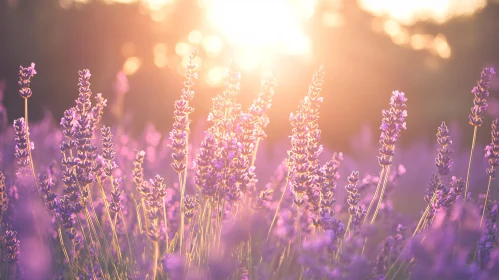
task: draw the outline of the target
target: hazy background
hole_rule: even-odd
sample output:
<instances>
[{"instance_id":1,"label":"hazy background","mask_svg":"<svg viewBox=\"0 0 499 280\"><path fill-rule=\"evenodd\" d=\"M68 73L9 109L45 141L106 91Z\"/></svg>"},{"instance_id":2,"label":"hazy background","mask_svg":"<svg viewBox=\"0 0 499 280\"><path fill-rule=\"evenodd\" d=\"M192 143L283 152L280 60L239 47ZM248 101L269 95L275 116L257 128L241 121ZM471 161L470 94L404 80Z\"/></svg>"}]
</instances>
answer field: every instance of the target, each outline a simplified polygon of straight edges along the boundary
<instances>
[{"instance_id":1,"label":"hazy background","mask_svg":"<svg viewBox=\"0 0 499 280\"><path fill-rule=\"evenodd\" d=\"M270 114L271 123L268 129L269 141L280 141L290 134L289 113L295 110L299 101L306 93L312 74L321 64L325 66L326 78L320 124L325 145L335 150L351 150L351 138L360 132L363 125L375 131L379 126L382 109L387 107L392 89L404 91L408 98L408 131L402 136L403 146L419 140L432 144L437 126L443 120L459 125L467 136L461 143L467 148L471 141L471 128L466 121L472 102L471 90L484 66L499 66L499 1L447 0L440 1L320 0L252 0L243 5L240 1L214 0L106 0L0 0L0 80L4 80L6 87L3 102L8 111L9 122L23 115L23 102L17 93L17 74L19 65L26 66L35 61L38 73L32 81L33 95L30 101L30 119L40 119L46 109L59 119L77 96L77 69L88 68L92 71L91 87L94 93L102 92L112 106L116 98L113 87L117 72L124 71L128 76L130 88L124 99L125 112L133 116L131 126L136 133L142 130L147 121L152 121L161 132L171 130L173 101L179 97L186 56L192 49L199 48L200 76L196 88L194 121L204 121L211 106L211 100L223 87L223 70L233 57L239 63L243 73L240 100L246 107L257 94L262 73L272 65L277 77L278 86ZM499 82L495 78L488 113L495 117L499 116ZM490 116L480 131L479 143L489 141ZM116 120L107 109L104 121L112 125Z\"/></svg>"}]
</instances>

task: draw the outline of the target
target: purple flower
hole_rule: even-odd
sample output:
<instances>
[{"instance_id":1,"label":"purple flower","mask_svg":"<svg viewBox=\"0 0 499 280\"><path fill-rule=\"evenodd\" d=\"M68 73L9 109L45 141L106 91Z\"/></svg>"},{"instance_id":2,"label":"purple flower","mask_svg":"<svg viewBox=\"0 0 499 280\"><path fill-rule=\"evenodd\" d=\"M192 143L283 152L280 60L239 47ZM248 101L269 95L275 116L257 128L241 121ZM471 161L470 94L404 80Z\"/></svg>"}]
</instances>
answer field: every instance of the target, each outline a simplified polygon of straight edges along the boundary
<instances>
[{"instance_id":1,"label":"purple flower","mask_svg":"<svg viewBox=\"0 0 499 280\"><path fill-rule=\"evenodd\" d=\"M273 73L272 73L262 81L260 93L259 92L258 96L253 102L249 110L249 114L251 115L254 125L255 134L257 138L262 138L266 137L264 130L269 122L269 116L265 113L270 109L272 101L273 96L275 91L276 83Z\"/></svg>"},{"instance_id":2,"label":"purple flower","mask_svg":"<svg viewBox=\"0 0 499 280\"><path fill-rule=\"evenodd\" d=\"M104 172L105 176L110 177L111 177L113 172L117 167L115 160L116 153L114 149L114 146L112 142L112 138L111 129L108 127L104 126L101 130L102 136L102 158L107 161L104 167Z\"/></svg>"},{"instance_id":3,"label":"purple flower","mask_svg":"<svg viewBox=\"0 0 499 280\"><path fill-rule=\"evenodd\" d=\"M19 170L19 175L23 175L26 170L30 168L30 161L28 147L27 129L26 124L24 118L21 118L14 120L14 124L15 142L16 143L15 150L15 155L17 159Z\"/></svg>"},{"instance_id":4,"label":"purple flower","mask_svg":"<svg viewBox=\"0 0 499 280\"><path fill-rule=\"evenodd\" d=\"M35 64L31 63L30 67L26 67L20 66L19 77L19 81L18 83L20 87L19 92L20 96L24 98L29 98L32 94L32 92L30 88L30 82L32 77L37 73L35 69Z\"/></svg>"},{"instance_id":5,"label":"purple flower","mask_svg":"<svg viewBox=\"0 0 499 280\"><path fill-rule=\"evenodd\" d=\"M186 79L184 82L184 88L182 91L181 99L175 101L175 105L173 130L170 133L170 139L171 143L170 146L173 151L172 156L174 161L171 165L174 170L179 173L183 172L187 167L188 162L186 162L188 151L187 145L190 120L189 119L189 115L195 110L189 106L189 102L194 98L194 91L190 89L195 85L193 80L197 79L197 74L194 70L198 65L193 64L193 60L198 52L193 52L189 57L189 63L185 75Z\"/></svg>"},{"instance_id":6,"label":"purple flower","mask_svg":"<svg viewBox=\"0 0 499 280\"><path fill-rule=\"evenodd\" d=\"M17 231L7 230L5 233L5 245L6 261L10 263L18 262L20 258L20 242L17 238Z\"/></svg>"},{"instance_id":7,"label":"purple flower","mask_svg":"<svg viewBox=\"0 0 499 280\"><path fill-rule=\"evenodd\" d=\"M485 158L487 158L490 166L491 167L487 169L487 174L493 178L494 180L495 176L495 169L499 164L499 119L495 119L492 123L491 133L491 137L492 139L491 144L487 145L485 149L486 153L485 154Z\"/></svg>"},{"instance_id":8,"label":"purple flower","mask_svg":"<svg viewBox=\"0 0 499 280\"><path fill-rule=\"evenodd\" d=\"M136 156L133 162L133 168L132 172L133 176L133 180L138 188L139 187L140 187L144 181L143 176L143 166L145 154L145 151L141 151L137 152Z\"/></svg>"},{"instance_id":9,"label":"purple flower","mask_svg":"<svg viewBox=\"0 0 499 280\"><path fill-rule=\"evenodd\" d=\"M45 201L47 209L50 211L56 210L57 208L57 202L56 200L57 196L53 191L52 189L53 185L52 179L45 173L40 173L38 177L39 187Z\"/></svg>"},{"instance_id":10,"label":"purple flower","mask_svg":"<svg viewBox=\"0 0 499 280\"><path fill-rule=\"evenodd\" d=\"M392 94L390 101L390 109L382 111L383 118L380 128L382 132L380 138L381 147L379 151L381 155L377 158L381 166L389 166L392 162L392 158L394 155L395 145L397 142L401 131L406 129L405 117L407 117L406 104L407 99L403 92L395 91Z\"/></svg>"},{"instance_id":11,"label":"purple flower","mask_svg":"<svg viewBox=\"0 0 499 280\"><path fill-rule=\"evenodd\" d=\"M452 143L451 139L449 135L449 131L444 121L441 125L438 129L437 136L437 142L443 147L438 150L438 154L436 160L435 160L439 175L442 176L447 175L451 171L453 162L450 157L453 151L447 147Z\"/></svg>"},{"instance_id":12,"label":"purple flower","mask_svg":"<svg viewBox=\"0 0 499 280\"><path fill-rule=\"evenodd\" d=\"M300 207L304 202L304 195L306 194L315 213L320 207L320 200L316 198L315 193L319 192L319 185L320 167L318 164L318 157L322 151L322 147L319 143L320 139L320 131L316 123L319 117L319 108L323 100L320 96L324 74L322 65L319 70L313 75L312 83L309 87L308 95L301 101L298 110L295 114L291 114L289 119L293 129L291 139L292 148L288 153L289 157L288 162L290 170L290 175L293 193L295 197L295 204Z\"/></svg>"},{"instance_id":13,"label":"purple flower","mask_svg":"<svg viewBox=\"0 0 499 280\"><path fill-rule=\"evenodd\" d=\"M57 210L58 215L62 223L62 226L65 230L67 236L71 240L75 239L76 233L75 224L73 214L75 212L79 212L81 205L77 206L72 205L70 197L64 194L59 201L59 206Z\"/></svg>"},{"instance_id":14,"label":"purple flower","mask_svg":"<svg viewBox=\"0 0 499 280\"><path fill-rule=\"evenodd\" d=\"M488 105L487 100L489 97L489 88L492 77L495 73L494 68L490 67L486 67L482 70L480 79L477 84L472 90L474 97L473 104L474 104L469 115L469 123L475 127L479 127L483 122L483 113L486 109Z\"/></svg>"}]
</instances>

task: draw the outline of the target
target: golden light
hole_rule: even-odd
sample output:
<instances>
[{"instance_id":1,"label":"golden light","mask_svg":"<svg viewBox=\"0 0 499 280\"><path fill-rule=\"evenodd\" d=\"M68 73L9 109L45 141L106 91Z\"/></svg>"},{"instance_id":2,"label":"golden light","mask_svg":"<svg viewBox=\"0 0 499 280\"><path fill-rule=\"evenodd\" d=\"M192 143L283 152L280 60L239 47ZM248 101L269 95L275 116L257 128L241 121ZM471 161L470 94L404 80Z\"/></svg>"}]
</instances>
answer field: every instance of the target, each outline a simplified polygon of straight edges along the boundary
<instances>
[{"instance_id":1,"label":"golden light","mask_svg":"<svg viewBox=\"0 0 499 280\"><path fill-rule=\"evenodd\" d=\"M196 30L192 30L187 37L187 38L191 44L198 45L203 41L203 33L200 32L202 31Z\"/></svg>"},{"instance_id":2,"label":"golden light","mask_svg":"<svg viewBox=\"0 0 499 280\"><path fill-rule=\"evenodd\" d=\"M175 52L178 54L176 55L182 56L180 57L187 56L193 49L193 48L190 44L183 42L178 42L175 47Z\"/></svg>"},{"instance_id":3,"label":"golden light","mask_svg":"<svg viewBox=\"0 0 499 280\"><path fill-rule=\"evenodd\" d=\"M201 6L205 7L208 21L211 27L219 31L231 46L234 50L250 48L259 51L270 51L275 53L284 54L300 55L309 53L310 47L310 42L303 29L304 22L314 14L316 5L316 0L297 0L293 1L287 0L204 0Z\"/></svg>"},{"instance_id":4,"label":"golden light","mask_svg":"<svg viewBox=\"0 0 499 280\"><path fill-rule=\"evenodd\" d=\"M127 75L132 75L139 69L141 65L141 61L140 58L136 57L129 57L125 62L123 66L123 72Z\"/></svg>"},{"instance_id":5,"label":"golden light","mask_svg":"<svg viewBox=\"0 0 499 280\"><path fill-rule=\"evenodd\" d=\"M205 50L206 51L208 56L218 56L218 55L221 51L223 47L223 43L220 37L212 35L204 38L202 45Z\"/></svg>"},{"instance_id":6,"label":"golden light","mask_svg":"<svg viewBox=\"0 0 499 280\"><path fill-rule=\"evenodd\" d=\"M218 86L223 80L225 71L224 68L220 67L216 66L218 67L214 67L209 70L208 73L206 80L207 83L212 86Z\"/></svg>"},{"instance_id":7,"label":"golden light","mask_svg":"<svg viewBox=\"0 0 499 280\"><path fill-rule=\"evenodd\" d=\"M144 5L151 10L156 11L158 11L162 9L166 6L170 4L172 4L173 0L143 0L143 5Z\"/></svg>"},{"instance_id":8,"label":"golden light","mask_svg":"<svg viewBox=\"0 0 499 280\"><path fill-rule=\"evenodd\" d=\"M442 23L454 17L461 16L470 16L475 12L483 8L487 5L487 0L405 0L401 1L387 0L359 0L359 3L362 8L378 16L386 16L404 24L412 24L420 20L431 20Z\"/></svg>"},{"instance_id":9,"label":"golden light","mask_svg":"<svg viewBox=\"0 0 499 280\"><path fill-rule=\"evenodd\" d=\"M203 37L202 33L198 30L194 30L189 33L188 38L189 43L196 45L198 45L202 42L203 38Z\"/></svg>"},{"instance_id":10,"label":"golden light","mask_svg":"<svg viewBox=\"0 0 499 280\"><path fill-rule=\"evenodd\" d=\"M242 45L247 47L262 48L266 48L273 47L280 48L287 43L294 43L293 39L300 36L303 32L301 26L302 20L299 13L297 5L285 0L254 0L250 1L240 0L208 0L207 13L209 23L223 34L228 41L236 45ZM315 5L314 1L307 1L313 6ZM305 1L294 1L303 3Z\"/></svg>"},{"instance_id":11,"label":"golden light","mask_svg":"<svg viewBox=\"0 0 499 280\"><path fill-rule=\"evenodd\" d=\"M433 46L437 54L441 57L445 59L448 59L451 55L451 50L449 45L445 37L441 34L440 34L436 36L433 41Z\"/></svg>"},{"instance_id":12,"label":"golden light","mask_svg":"<svg viewBox=\"0 0 499 280\"><path fill-rule=\"evenodd\" d=\"M424 36L420 34L413 34L410 39L410 46L417 50L421 50L425 48L427 42L425 36Z\"/></svg>"},{"instance_id":13,"label":"golden light","mask_svg":"<svg viewBox=\"0 0 499 280\"><path fill-rule=\"evenodd\" d=\"M335 12L325 12L322 17L322 22L324 26L329 27L339 27L343 26L345 22L345 18L344 17L341 13Z\"/></svg>"},{"instance_id":14,"label":"golden light","mask_svg":"<svg viewBox=\"0 0 499 280\"><path fill-rule=\"evenodd\" d=\"M167 66L168 62L167 55L167 49L166 45L167 44L161 43L155 45L153 50L154 58L154 63L158 68L162 68Z\"/></svg>"},{"instance_id":15,"label":"golden light","mask_svg":"<svg viewBox=\"0 0 499 280\"><path fill-rule=\"evenodd\" d=\"M384 29L385 33L392 37L398 35L401 31L401 29L400 24L393 20L387 20L384 24Z\"/></svg>"}]
</instances>

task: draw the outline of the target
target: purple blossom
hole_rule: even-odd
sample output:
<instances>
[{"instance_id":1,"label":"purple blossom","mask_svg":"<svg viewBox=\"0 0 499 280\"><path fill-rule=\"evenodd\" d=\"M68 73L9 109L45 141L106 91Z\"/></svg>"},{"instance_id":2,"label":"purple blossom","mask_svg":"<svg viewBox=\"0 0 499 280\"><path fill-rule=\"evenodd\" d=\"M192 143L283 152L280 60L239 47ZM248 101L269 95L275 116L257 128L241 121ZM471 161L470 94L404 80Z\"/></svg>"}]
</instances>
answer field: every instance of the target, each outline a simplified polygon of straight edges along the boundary
<instances>
[{"instance_id":1,"label":"purple blossom","mask_svg":"<svg viewBox=\"0 0 499 280\"><path fill-rule=\"evenodd\" d=\"M24 118L21 118L14 120L14 124L15 142L16 143L15 150L15 157L16 155L20 175L23 176L24 172L29 169L31 164L28 150L29 148L27 133L27 127Z\"/></svg>"},{"instance_id":2,"label":"purple blossom","mask_svg":"<svg viewBox=\"0 0 499 280\"><path fill-rule=\"evenodd\" d=\"M20 89L19 88L19 93L22 97L27 99L28 98L32 95L32 92L30 86L31 79L37 73L35 69L35 64L31 63L30 67L26 67L20 66L19 77L19 82L18 82Z\"/></svg>"},{"instance_id":3,"label":"purple blossom","mask_svg":"<svg viewBox=\"0 0 499 280\"><path fill-rule=\"evenodd\" d=\"M492 123L491 132L491 136L492 140L490 144L485 147L486 154L485 152L485 158L487 158L490 168L487 169L487 174L494 179L495 177L495 169L499 164L499 119L495 119Z\"/></svg>"},{"instance_id":4,"label":"purple blossom","mask_svg":"<svg viewBox=\"0 0 499 280\"><path fill-rule=\"evenodd\" d=\"M380 138L381 147L379 151L381 155L377 158L381 166L389 166L392 162L392 158L394 155L395 145L402 130L406 130L405 118L407 117L406 104L407 99L403 92L395 91L392 94L390 101L390 109L382 111L383 118L380 128L382 132Z\"/></svg>"},{"instance_id":5,"label":"purple blossom","mask_svg":"<svg viewBox=\"0 0 499 280\"><path fill-rule=\"evenodd\" d=\"M472 90L473 96L474 94L473 106L469 115L469 122L472 126L479 127L483 123L483 119L482 115L488 107L487 100L489 97L489 90L490 84L492 77L495 73L494 68L490 67L486 67L482 70L480 79L477 84Z\"/></svg>"},{"instance_id":6,"label":"purple blossom","mask_svg":"<svg viewBox=\"0 0 499 280\"><path fill-rule=\"evenodd\" d=\"M14 263L19 261L20 257L20 242L17 238L17 231L7 230L5 233L5 248L6 257L5 261L10 263Z\"/></svg>"}]
</instances>

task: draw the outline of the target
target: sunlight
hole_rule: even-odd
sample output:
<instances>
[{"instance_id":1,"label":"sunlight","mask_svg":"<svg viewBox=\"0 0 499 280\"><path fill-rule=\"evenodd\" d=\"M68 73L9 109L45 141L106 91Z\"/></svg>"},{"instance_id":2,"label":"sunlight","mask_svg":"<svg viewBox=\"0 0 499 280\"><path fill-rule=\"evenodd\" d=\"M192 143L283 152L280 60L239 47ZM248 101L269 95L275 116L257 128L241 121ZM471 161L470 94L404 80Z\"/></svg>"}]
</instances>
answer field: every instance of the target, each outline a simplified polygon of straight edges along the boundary
<instances>
[{"instance_id":1,"label":"sunlight","mask_svg":"<svg viewBox=\"0 0 499 280\"><path fill-rule=\"evenodd\" d=\"M486 0L470 0L466 1L458 0L407 0L401 1L379 0L359 0L359 3L362 8L378 16L387 16L404 24L412 24L420 20L431 20L442 23L456 16L468 16L486 6L487 2Z\"/></svg>"},{"instance_id":2,"label":"sunlight","mask_svg":"<svg viewBox=\"0 0 499 280\"><path fill-rule=\"evenodd\" d=\"M242 48L246 49L251 48L255 50L275 52L286 54L299 55L309 53L309 39L305 34L303 27L304 21L313 15L316 5L315 1L259 0L248 1L236 0L204 0L200 5L206 8L208 22L213 28L217 29L230 44L237 48ZM254 58L254 52L250 55Z\"/></svg>"}]
</instances>

